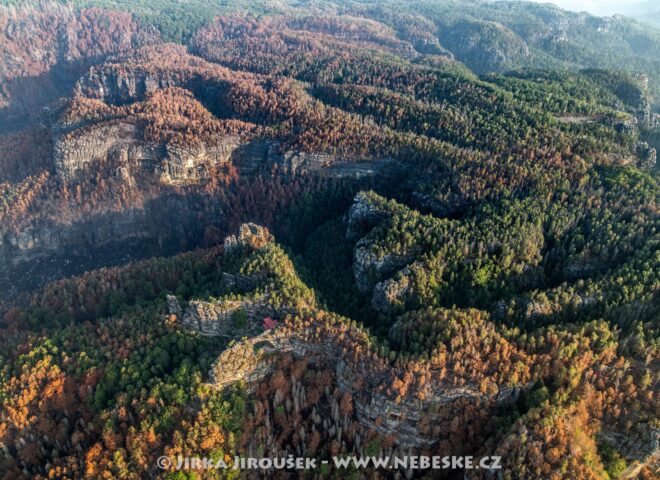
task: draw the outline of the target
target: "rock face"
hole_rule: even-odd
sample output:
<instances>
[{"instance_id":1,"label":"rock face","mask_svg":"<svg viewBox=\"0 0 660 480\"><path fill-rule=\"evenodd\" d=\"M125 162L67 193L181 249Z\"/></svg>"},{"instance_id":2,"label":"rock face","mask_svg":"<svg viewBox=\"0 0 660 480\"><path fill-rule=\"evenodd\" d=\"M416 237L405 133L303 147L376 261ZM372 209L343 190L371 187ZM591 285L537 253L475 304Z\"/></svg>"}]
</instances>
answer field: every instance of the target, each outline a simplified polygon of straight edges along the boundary
<instances>
[{"instance_id":1,"label":"rock face","mask_svg":"<svg viewBox=\"0 0 660 480\"><path fill-rule=\"evenodd\" d=\"M357 178L379 175L389 175L396 174L401 167L399 163L390 158L376 159L368 159L347 158L340 156L324 154L289 151L283 154L279 161L282 169L291 174L317 173L327 177L342 178L346 177Z\"/></svg>"},{"instance_id":2,"label":"rock face","mask_svg":"<svg viewBox=\"0 0 660 480\"><path fill-rule=\"evenodd\" d=\"M373 241L368 238L364 238L358 241L354 250L353 267L354 276L358 289L363 293L371 292L377 284L413 260L414 255L402 254L403 255L387 254L382 254L375 251Z\"/></svg>"},{"instance_id":3,"label":"rock face","mask_svg":"<svg viewBox=\"0 0 660 480\"><path fill-rule=\"evenodd\" d=\"M415 252L411 251L398 254L384 253L377 251L375 243L368 235L371 230L386 219L390 214L386 212L385 205L381 204L379 199L367 192L361 192L356 195L346 218L347 228L346 236L348 240L357 241L353 254L353 272L357 287L363 293L372 293L372 306L375 310L385 313L392 313L398 304L403 304L404 299L411 290L413 286L410 280L411 267L407 265L415 259ZM403 275L393 276L398 270Z\"/></svg>"},{"instance_id":4,"label":"rock face","mask_svg":"<svg viewBox=\"0 0 660 480\"><path fill-rule=\"evenodd\" d=\"M620 84L615 91L616 95L631 108L640 128L645 129L649 129L654 128L654 115L652 112L652 107L648 87L648 76L641 74L634 76L634 82L629 83L625 82Z\"/></svg>"},{"instance_id":5,"label":"rock face","mask_svg":"<svg viewBox=\"0 0 660 480\"><path fill-rule=\"evenodd\" d=\"M113 64L92 67L76 84L75 90L77 94L102 100L106 103L117 105L123 105L140 100L159 89L182 86L182 77L176 70L170 71L163 69L153 72L140 69L133 69L129 71L119 68Z\"/></svg>"},{"instance_id":6,"label":"rock face","mask_svg":"<svg viewBox=\"0 0 660 480\"><path fill-rule=\"evenodd\" d=\"M235 137L227 137L215 145L209 145L199 142L187 145L169 144L165 146L165 154L164 158L155 172L161 174L161 182L173 184L198 183L202 182L208 178L208 169L211 167L230 163L233 153L240 144Z\"/></svg>"},{"instance_id":7,"label":"rock face","mask_svg":"<svg viewBox=\"0 0 660 480\"><path fill-rule=\"evenodd\" d=\"M263 330L262 323L264 317L275 315L275 310L269 306L266 301L256 301L252 299L248 301L230 300L216 303L199 301L191 301L182 318L182 325L187 329L195 331L203 335L220 336L231 338L258 334Z\"/></svg>"},{"instance_id":8,"label":"rock face","mask_svg":"<svg viewBox=\"0 0 660 480\"><path fill-rule=\"evenodd\" d=\"M280 175L295 176L312 174L326 177L339 178L361 178L377 176L395 176L403 170L403 165L399 162L389 158L375 159L353 158L320 153L310 153L299 151L280 151L280 144L277 140L258 139L243 144L236 148L232 155L231 161L243 175L268 174L275 169Z\"/></svg>"},{"instance_id":9,"label":"rock face","mask_svg":"<svg viewBox=\"0 0 660 480\"><path fill-rule=\"evenodd\" d=\"M182 313L182 310L177 299L174 295L167 295L167 302L169 314L177 317L181 317Z\"/></svg>"},{"instance_id":10,"label":"rock face","mask_svg":"<svg viewBox=\"0 0 660 480\"><path fill-rule=\"evenodd\" d=\"M338 388L352 395L357 420L367 428L374 429L384 435L394 435L400 448L421 448L433 444L438 438L424 431L420 422L424 416L431 422L445 423L447 412L455 402L472 403L476 408L495 409L498 405L515 401L522 388L502 388L494 395L482 395L474 386L450 387L443 385L432 386L430 394L423 399L407 398L397 401L377 391L377 386L387 380L377 374L365 378L363 372L351 367L345 359L341 345L332 338L325 338L319 343L306 341L296 334L282 334L277 329L243 341L222 353L213 365L210 374L210 382L219 389L239 381L245 382L250 389L273 371L275 366L273 360L276 355L287 352L310 361L334 366Z\"/></svg>"},{"instance_id":11,"label":"rock face","mask_svg":"<svg viewBox=\"0 0 660 480\"><path fill-rule=\"evenodd\" d=\"M638 142L636 147L637 161L637 166L641 169L647 170L651 170L655 167L657 159L657 154L656 149L652 147L646 142Z\"/></svg>"},{"instance_id":12,"label":"rock face","mask_svg":"<svg viewBox=\"0 0 660 480\"><path fill-rule=\"evenodd\" d=\"M236 148L232 155L232 162L237 168L242 175L253 175L269 172L273 165L277 164L279 156L278 151L279 143L275 141L261 139L257 139L243 144Z\"/></svg>"},{"instance_id":13,"label":"rock face","mask_svg":"<svg viewBox=\"0 0 660 480\"><path fill-rule=\"evenodd\" d=\"M224 243L224 249L226 254L230 254L239 247L250 247L254 249L258 249L271 242L273 238L268 229L259 225L252 223L247 223L240 226L238 235L231 235L225 238Z\"/></svg>"},{"instance_id":14,"label":"rock face","mask_svg":"<svg viewBox=\"0 0 660 480\"><path fill-rule=\"evenodd\" d=\"M620 478L627 479L637 478L641 470L645 466L660 465L660 428L657 424L653 425L639 422L634 424L632 431L632 436L630 431L621 432L621 430L612 429L605 427L600 434L601 439L613 446L618 452L631 461L629 468Z\"/></svg>"},{"instance_id":15,"label":"rock face","mask_svg":"<svg viewBox=\"0 0 660 480\"><path fill-rule=\"evenodd\" d=\"M207 144L198 141L187 145L173 144L160 144L143 140L140 128L128 121L110 121L92 125L87 125L70 131L57 127L54 142L54 161L56 173L66 181L71 181L100 168L124 168L129 172L136 174L141 172L154 174L164 184L202 183L207 177L209 168L217 165L228 164L239 144L238 138L229 136L222 138L215 144Z\"/></svg>"},{"instance_id":16,"label":"rock face","mask_svg":"<svg viewBox=\"0 0 660 480\"><path fill-rule=\"evenodd\" d=\"M355 241L363 236L385 218L385 214L378 204L374 202L366 192L359 192L355 197L347 215L347 231L346 236L348 240Z\"/></svg>"},{"instance_id":17,"label":"rock face","mask_svg":"<svg viewBox=\"0 0 660 480\"><path fill-rule=\"evenodd\" d=\"M394 313L398 307L403 307L407 296L411 293L413 286L412 282L410 278L411 272L411 268L407 267L401 271L401 275L387 279L375 285L372 296L371 305L377 311L387 314Z\"/></svg>"},{"instance_id":18,"label":"rock face","mask_svg":"<svg viewBox=\"0 0 660 480\"><path fill-rule=\"evenodd\" d=\"M75 178L79 173L88 170L94 163L106 163L110 157L115 158L122 163L128 163L129 149L132 158L136 160L154 160L156 156L156 145L140 144L136 141L137 133L136 127L129 123L119 122L102 124L92 127L87 127L76 133L68 133L57 135L54 142L54 161L56 173L63 179L68 180Z\"/></svg>"}]
</instances>

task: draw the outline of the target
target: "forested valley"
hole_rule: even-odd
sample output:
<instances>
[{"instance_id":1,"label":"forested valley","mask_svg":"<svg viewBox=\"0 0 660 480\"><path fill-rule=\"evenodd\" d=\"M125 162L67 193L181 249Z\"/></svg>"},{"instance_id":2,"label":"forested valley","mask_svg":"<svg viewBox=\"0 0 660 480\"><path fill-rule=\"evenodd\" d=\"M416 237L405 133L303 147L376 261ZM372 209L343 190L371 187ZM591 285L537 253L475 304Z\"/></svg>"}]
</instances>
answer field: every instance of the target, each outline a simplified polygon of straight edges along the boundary
<instances>
[{"instance_id":1,"label":"forested valley","mask_svg":"<svg viewBox=\"0 0 660 480\"><path fill-rule=\"evenodd\" d=\"M0 479L404 478L601 479L657 478L660 465L660 268L657 149L660 145L660 31L623 17L600 18L525 2L256 1L198 2L99 0L48 2L6 0L0 3ZM329 464L312 471L177 470L156 465L158 457L206 457L232 464L234 457L408 456L501 456L500 471L337 469Z\"/></svg>"}]
</instances>

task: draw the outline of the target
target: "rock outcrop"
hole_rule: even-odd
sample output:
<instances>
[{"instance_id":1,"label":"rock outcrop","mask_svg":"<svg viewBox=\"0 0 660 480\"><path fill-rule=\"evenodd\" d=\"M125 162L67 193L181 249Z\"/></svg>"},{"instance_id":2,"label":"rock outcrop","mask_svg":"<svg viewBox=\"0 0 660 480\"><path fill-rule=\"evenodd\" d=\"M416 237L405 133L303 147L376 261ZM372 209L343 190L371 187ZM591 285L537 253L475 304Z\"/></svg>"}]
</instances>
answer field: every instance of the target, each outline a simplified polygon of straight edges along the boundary
<instances>
[{"instance_id":1,"label":"rock outcrop","mask_svg":"<svg viewBox=\"0 0 660 480\"><path fill-rule=\"evenodd\" d=\"M184 83L182 74L177 70L158 69L157 71L151 71L133 68L128 70L115 63L107 64L93 67L77 81L75 88L75 93L90 98L100 99L106 103L116 105L123 105L141 100L157 90L180 86Z\"/></svg>"},{"instance_id":2,"label":"rock outcrop","mask_svg":"<svg viewBox=\"0 0 660 480\"><path fill-rule=\"evenodd\" d=\"M238 139L231 137L227 137L217 144L208 145L200 141L186 145L171 144L165 145L165 156L156 172L161 174L161 182L166 183L176 184L185 183L199 183L207 179L209 175L208 171L211 167L230 163L233 153L239 145Z\"/></svg>"},{"instance_id":3,"label":"rock outcrop","mask_svg":"<svg viewBox=\"0 0 660 480\"><path fill-rule=\"evenodd\" d=\"M246 140L233 135L217 136L210 142L195 140L184 143L145 141L142 127L128 117L97 122L83 121L70 124L60 123L54 127L54 163L56 173L66 181L75 180L98 170L123 167L134 174L145 173L155 175L161 183L179 185L204 183L209 177L210 170L217 166L233 164L241 175L270 175L275 168L280 175L292 176L311 174L336 178L360 178L376 176L393 176L402 172L402 164L391 159L373 159L345 158L341 156L290 151L281 154L279 141L267 139Z\"/></svg>"},{"instance_id":4,"label":"rock outcrop","mask_svg":"<svg viewBox=\"0 0 660 480\"><path fill-rule=\"evenodd\" d=\"M175 296L167 297L169 314L175 316L182 327L188 331L207 336L218 336L235 339L258 335L270 326L264 320L280 319L297 310L273 290L266 278L270 273L266 271L249 275L238 273L222 272L222 286L226 296L220 299L202 300L191 300L184 309L179 304ZM240 225L238 234L226 237L223 250L225 256L244 255L262 250L274 240L267 228L251 223Z\"/></svg>"},{"instance_id":5,"label":"rock outcrop","mask_svg":"<svg viewBox=\"0 0 660 480\"><path fill-rule=\"evenodd\" d=\"M373 159L352 158L335 155L290 151L284 153L278 161L281 169L291 175L313 173L336 178L359 178L377 175L394 175L400 171L403 165L391 158Z\"/></svg>"},{"instance_id":6,"label":"rock outcrop","mask_svg":"<svg viewBox=\"0 0 660 480\"><path fill-rule=\"evenodd\" d=\"M411 279L411 268L406 267L396 276L380 282L374 286L371 303L372 307L377 311L387 314L393 313L399 308L403 307L407 298L410 294L413 288L413 282Z\"/></svg>"},{"instance_id":7,"label":"rock outcrop","mask_svg":"<svg viewBox=\"0 0 660 480\"><path fill-rule=\"evenodd\" d=\"M198 141L185 145L174 143L161 144L144 140L141 130L136 124L127 120L108 121L84 126L74 130L57 128L54 140L54 161L56 173L66 181L73 181L100 169L111 169L124 168L132 174L149 173L160 179L163 184L177 184L200 183L207 179L209 169L215 166L230 163L233 153L240 144L236 137L227 136L212 144L208 144Z\"/></svg>"},{"instance_id":8,"label":"rock outcrop","mask_svg":"<svg viewBox=\"0 0 660 480\"><path fill-rule=\"evenodd\" d=\"M411 253L405 254L380 253L374 249L375 245L372 239L365 237L357 242L354 250L353 263L353 272L357 287L363 293L368 293L372 291L376 285L384 280L387 276L391 275L409 263L416 257Z\"/></svg>"},{"instance_id":9,"label":"rock outcrop","mask_svg":"<svg viewBox=\"0 0 660 480\"><path fill-rule=\"evenodd\" d=\"M620 453L629 460L629 468L622 474L620 478L625 479L630 479L637 478L641 470L645 466L656 466L660 465L660 425L656 424L652 425L647 422L638 422L634 424L632 429L625 430L608 428L607 425L600 433L600 439L611 445Z\"/></svg>"},{"instance_id":10,"label":"rock outcrop","mask_svg":"<svg viewBox=\"0 0 660 480\"><path fill-rule=\"evenodd\" d=\"M266 300L252 299L248 300L228 300L217 302L191 301L182 318L182 324L184 328L195 331L203 335L236 338L248 335L255 335L263 331L262 322L264 317L276 315L275 309L271 308Z\"/></svg>"},{"instance_id":11,"label":"rock outcrop","mask_svg":"<svg viewBox=\"0 0 660 480\"><path fill-rule=\"evenodd\" d=\"M137 126L124 122L101 123L92 127L86 127L76 132L68 132L57 135L54 140L54 161L56 173L65 180L70 180L74 178L81 172L87 171L95 164L106 164L111 157L119 160L119 164L128 163L129 154L134 161L149 160L154 160L156 156L156 146L137 142Z\"/></svg>"},{"instance_id":12,"label":"rock outcrop","mask_svg":"<svg viewBox=\"0 0 660 480\"><path fill-rule=\"evenodd\" d=\"M340 342L329 336L318 342L309 342L301 334L283 333L277 329L243 341L224 351L213 365L210 374L210 383L220 389L237 382L243 382L250 388L254 387L274 370L276 356L285 353L314 362L334 366L338 388L352 395L357 420L367 428L374 429L384 435L393 435L399 447L406 449L428 447L440 439L424 429L421 424L423 417L432 422L443 424L448 421L448 413L455 402L470 403L476 408L495 409L501 404L514 402L523 388L502 387L493 395L481 394L475 386L452 387L443 384L433 385L425 399L410 397L396 400L379 391L378 386L386 382L386 372L377 372L366 375L349 364ZM465 425L457 428L469 428Z\"/></svg>"},{"instance_id":13,"label":"rock outcrop","mask_svg":"<svg viewBox=\"0 0 660 480\"><path fill-rule=\"evenodd\" d=\"M355 241L367 234L371 229L385 219L387 215L379 204L366 192L359 192L354 198L353 202L346 217L347 227L346 237L348 240Z\"/></svg>"},{"instance_id":14,"label":"rock outcrop","mask_svg":"<svg viewBox=\"0 0 660 480\"><path fill-rule=\"evenodd\" d=\"M656 149L652 147L646 142L638 142L636 149L637 161L637 165L640 169L647 170L651 171L656 165L657 157L657 153Z\"/></svg>"},{"instance_id":15,"label":"rock outcrop","mask_svg":"<svg viewBox=\"0 0 660 480\"><path fill-rule=\"evenodd\" d=\"M252 223L245 223L240 226L238 235L231 235L225 238L224 243L224 250L226 254L230 254L239 247L247 247L255 249L258 249L271 242L273 238L268 229L259 225Z\"/></svg>"}]
</instances>

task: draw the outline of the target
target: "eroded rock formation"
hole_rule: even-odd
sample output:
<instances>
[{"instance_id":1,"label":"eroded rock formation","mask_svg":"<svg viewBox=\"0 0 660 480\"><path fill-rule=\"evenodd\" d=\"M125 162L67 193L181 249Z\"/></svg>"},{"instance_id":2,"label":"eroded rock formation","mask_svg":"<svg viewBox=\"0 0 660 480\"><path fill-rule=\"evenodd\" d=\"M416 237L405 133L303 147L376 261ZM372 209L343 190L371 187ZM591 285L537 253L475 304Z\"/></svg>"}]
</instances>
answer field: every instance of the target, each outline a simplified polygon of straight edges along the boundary
<instances>
[{"instance_id":1,"label":"eroded rock formation","mask_svg":"<svg viewBox=\"0 0 660 480\"><path fill-rule=\"evenodd\" d=\"M431 385L423 398L412 396L397 400L380 391L379 387L390 377L386 369L370 373L367 377L348 357L340 342L330 336L316 342L307 340L309 332L292 333L286 329L267 332L239 343L222 353L211 368L210 382L219 389L239 381L245 382L250 389L274 370L274 356L288 352L295 356L328 365L334 365L338 388L352 395L357 417L366 428L374 428L383 435L394 435L401 448L421 448L440 441L442 437L434 437L422 426L422 417L426 422L441 424L452 424L451 409L457 403L470 404L476 409L496 410L499 404L514 402L522 388L501 387L496 393L489 395L483 394L474 386L469 385L453 388L445 384ZM451 428L474 428L475 424L457 426L455 421Z\"/></svg>"}]
</instances>

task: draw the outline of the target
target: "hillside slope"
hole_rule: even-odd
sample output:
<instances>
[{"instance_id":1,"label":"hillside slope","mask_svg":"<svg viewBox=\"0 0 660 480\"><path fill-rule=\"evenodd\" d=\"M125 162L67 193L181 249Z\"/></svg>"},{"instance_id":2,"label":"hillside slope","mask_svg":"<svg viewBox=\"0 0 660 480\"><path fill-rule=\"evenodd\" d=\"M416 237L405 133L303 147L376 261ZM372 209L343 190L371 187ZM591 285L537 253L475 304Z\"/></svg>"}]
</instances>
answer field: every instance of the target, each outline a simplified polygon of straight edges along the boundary
<instances>
[{"instance_id":1,"label":"hillside slope","mask_svg":"<svg viewBox=\"0 0 660 480\"><path fill-rule=\"evenodd\" d=\"M657 149L660 145L660 117L654 105L660 66L658 33L626 18L598 18L520 2L223 2L129 2L105 0L70 4L12 2L0 12L0 478L215 478L291 476L329 478L655 478L659 460L660 274ZM324 467L317 472L185 472L157 468L157 457L187 455L232 461L232 457L383 455L502 456L502 470L402 471Z\"/></svg>"}]
</instances>

